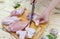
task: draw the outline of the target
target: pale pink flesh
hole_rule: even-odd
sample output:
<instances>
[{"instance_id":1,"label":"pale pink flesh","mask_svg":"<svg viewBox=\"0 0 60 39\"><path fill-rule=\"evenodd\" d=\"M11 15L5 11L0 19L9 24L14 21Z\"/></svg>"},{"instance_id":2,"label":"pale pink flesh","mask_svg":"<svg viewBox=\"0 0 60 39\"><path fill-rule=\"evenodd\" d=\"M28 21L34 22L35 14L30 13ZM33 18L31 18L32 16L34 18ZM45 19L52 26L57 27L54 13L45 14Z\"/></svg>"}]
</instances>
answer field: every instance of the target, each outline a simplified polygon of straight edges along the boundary
<instances>
[{"instance_id":1,"label":"pale pink flesh","mask_svg":"<svg viewBox=\"0 0 60 39\"><path fill-rule=\"evenodd\" d=\"M30 22L26 22L18 21L14 23L10 25L9 24L9 29L7 30L14 32L18 31L19 30L23 30L29 23Z\"/></svg>"},{"instance_id":2,"label":"pale pink flesh","mask_svg":"<svg viewBox=\"0 0 60 39\"><path fill-rule=\"evenodd\" d=\"M38 14L34 13L33 15L33 19L32 19L38 27L39 23L40 25L40 18L39 20L40 16ZM30 12L27 16L27 19L30 20L31 18L31 14Z\"/></svg>"},{"instance_id":3,"label":"pale pink flesh","mask_svg":"<svg viewBox=\"0 0 60 39\"><path fill-rule=\"evenodd\" d=\"M16 21L19 21L20 19L14 16L13 17L9 17L5 18L2 20L2 24L9 25Z\"/></svg>"},{"instance_id":4,"label":"pale pink flesh","mask_svg":"<svg viewBox=\"0 0 60 39\"><path fill-rule=\"evenodd\" d=\"M11 12L11 16L18 16L22 15L25 11L26 8L22 8L19 10L14 10Z\"/></svg>"},{"instance_id":5,"label":"pale pink flesh","mask_svg":"<svg viewBox=\"0 0 60 39\"><path fill-rule=\"evenodd\" d=\"M26 31L22 31L20 30L15 33L19 35L19 39L25 39L26 33Z\"/></svg>"},{"instance_id":6,"label":"pale pink flesh","mask_svg":"<svg viewBox=\"0 0 60 39\"><path fill-rule=\"evenodd\" d=\"M32 38L34 35L36 31L34 30L36 29L30 28L26 28L26 33L27 31L26 37L28 38Z\"/></svg>"},{"instance_id":7,"label":"pale pink flesh","mask_svg":"<svg viewBox=\"0 0 60 39\"><path fill-rule=\"evenodd\" d=\"M30 28L26 28L26 30L24 31L20 30L15 32L17 33L15 34L18 34L20 39L25 38L25 37L28 38L32 38L34 35L36 31L34 30L36 29Z\"/></svg>"}]
</instances>

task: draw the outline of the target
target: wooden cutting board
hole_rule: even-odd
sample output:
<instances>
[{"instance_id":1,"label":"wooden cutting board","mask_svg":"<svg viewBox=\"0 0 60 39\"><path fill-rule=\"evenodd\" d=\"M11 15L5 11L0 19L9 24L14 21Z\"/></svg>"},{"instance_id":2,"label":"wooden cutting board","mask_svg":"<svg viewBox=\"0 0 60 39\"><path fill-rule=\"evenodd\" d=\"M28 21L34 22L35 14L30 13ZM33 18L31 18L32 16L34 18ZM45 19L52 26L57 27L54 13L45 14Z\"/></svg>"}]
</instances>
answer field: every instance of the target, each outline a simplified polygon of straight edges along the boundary
<instances>
[{"instance_id":1,"label":"wooden cutting board","mask_svg":"<svg viewBox=\"0 0 60 39\"><path fill-rule=\"evenodd\" d=\"M41 24L38 26L37 27L33 21L30 27L33 28L37 31L37 30L40 26L42 28L30 39L39 39L39 38L43 33L48 25L48 23ZM26 16L29 12L27 9L22 16L21 16L17 18L22 18L23 21L27 21ZM10 32L12 36L13 35L16 39L19 39L18 35L16 33ZM8 26L4 25L3 26L6 30L8 33L7 28L8 30ZM26 38L24 39L28 39L30 38Z\"/></svg>"}]
</instances>

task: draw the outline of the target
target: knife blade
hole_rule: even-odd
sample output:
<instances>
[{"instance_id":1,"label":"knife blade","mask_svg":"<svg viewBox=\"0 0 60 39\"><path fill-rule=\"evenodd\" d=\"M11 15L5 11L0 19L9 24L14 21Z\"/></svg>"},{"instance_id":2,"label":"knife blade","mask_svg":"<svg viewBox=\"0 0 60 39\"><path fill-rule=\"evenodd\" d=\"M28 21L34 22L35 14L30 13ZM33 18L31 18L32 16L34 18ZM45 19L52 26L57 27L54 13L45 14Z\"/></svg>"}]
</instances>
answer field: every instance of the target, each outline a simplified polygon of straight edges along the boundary
<instances>
[{"instance_id":1,"label":"knife blade","mask_svg":"<svg viewBox=\"0 0 60 39\"><path fill-rule=\"evenodd\" d=\"M35 0L33 0L32 7L31 15L30 24L31 25L33 17L34 12L35 8Z\"/></svg>"}]
</instances>

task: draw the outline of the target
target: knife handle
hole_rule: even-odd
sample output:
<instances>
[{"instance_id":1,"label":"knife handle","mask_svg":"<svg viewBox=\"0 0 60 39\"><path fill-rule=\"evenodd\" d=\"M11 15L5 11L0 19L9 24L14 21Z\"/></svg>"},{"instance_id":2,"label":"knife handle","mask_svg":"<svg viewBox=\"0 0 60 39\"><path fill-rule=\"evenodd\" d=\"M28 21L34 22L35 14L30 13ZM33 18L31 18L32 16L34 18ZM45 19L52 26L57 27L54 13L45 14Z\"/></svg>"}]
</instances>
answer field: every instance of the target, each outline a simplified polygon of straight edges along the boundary
<instances>
[{"instance_id":1,"label":"knife handle","mask_svg":"<svg viewBox=\"0 0 60 39\"><path fill-rule=\"evenodd\" d=\"M33 0L33 3L35 3L35 0Z\"/></svg>"}]
</instances>

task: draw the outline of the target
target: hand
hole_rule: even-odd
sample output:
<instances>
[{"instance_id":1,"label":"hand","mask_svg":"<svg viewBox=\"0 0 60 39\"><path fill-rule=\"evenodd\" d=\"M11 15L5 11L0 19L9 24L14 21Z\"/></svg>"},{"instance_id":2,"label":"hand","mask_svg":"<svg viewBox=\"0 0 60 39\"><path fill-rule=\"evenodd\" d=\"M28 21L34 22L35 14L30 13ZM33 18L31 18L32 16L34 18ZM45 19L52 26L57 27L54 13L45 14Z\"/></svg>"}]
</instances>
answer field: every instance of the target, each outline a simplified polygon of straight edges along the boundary
<instances>
[{"instance_id":1,"label":"hand","mask_svg":"<svg viewBox=\"0 0 60 39\"><path fill-rule=\"evenodd\" d=\"M42 14L40 17L40 23L44 23L48 21L48 15L46 14Z\"/></svg>"},{"instance_id":2,"label":"hand","mask_svg":"<svg viewBox=\"0 0 60 39\"><path fill-rule=\"evenodd\" d=\"M30 0L31 5L32 4L34 0ZM38 0L35 0L35 4L37 1Z\"/></svg>"}]
</instances>

